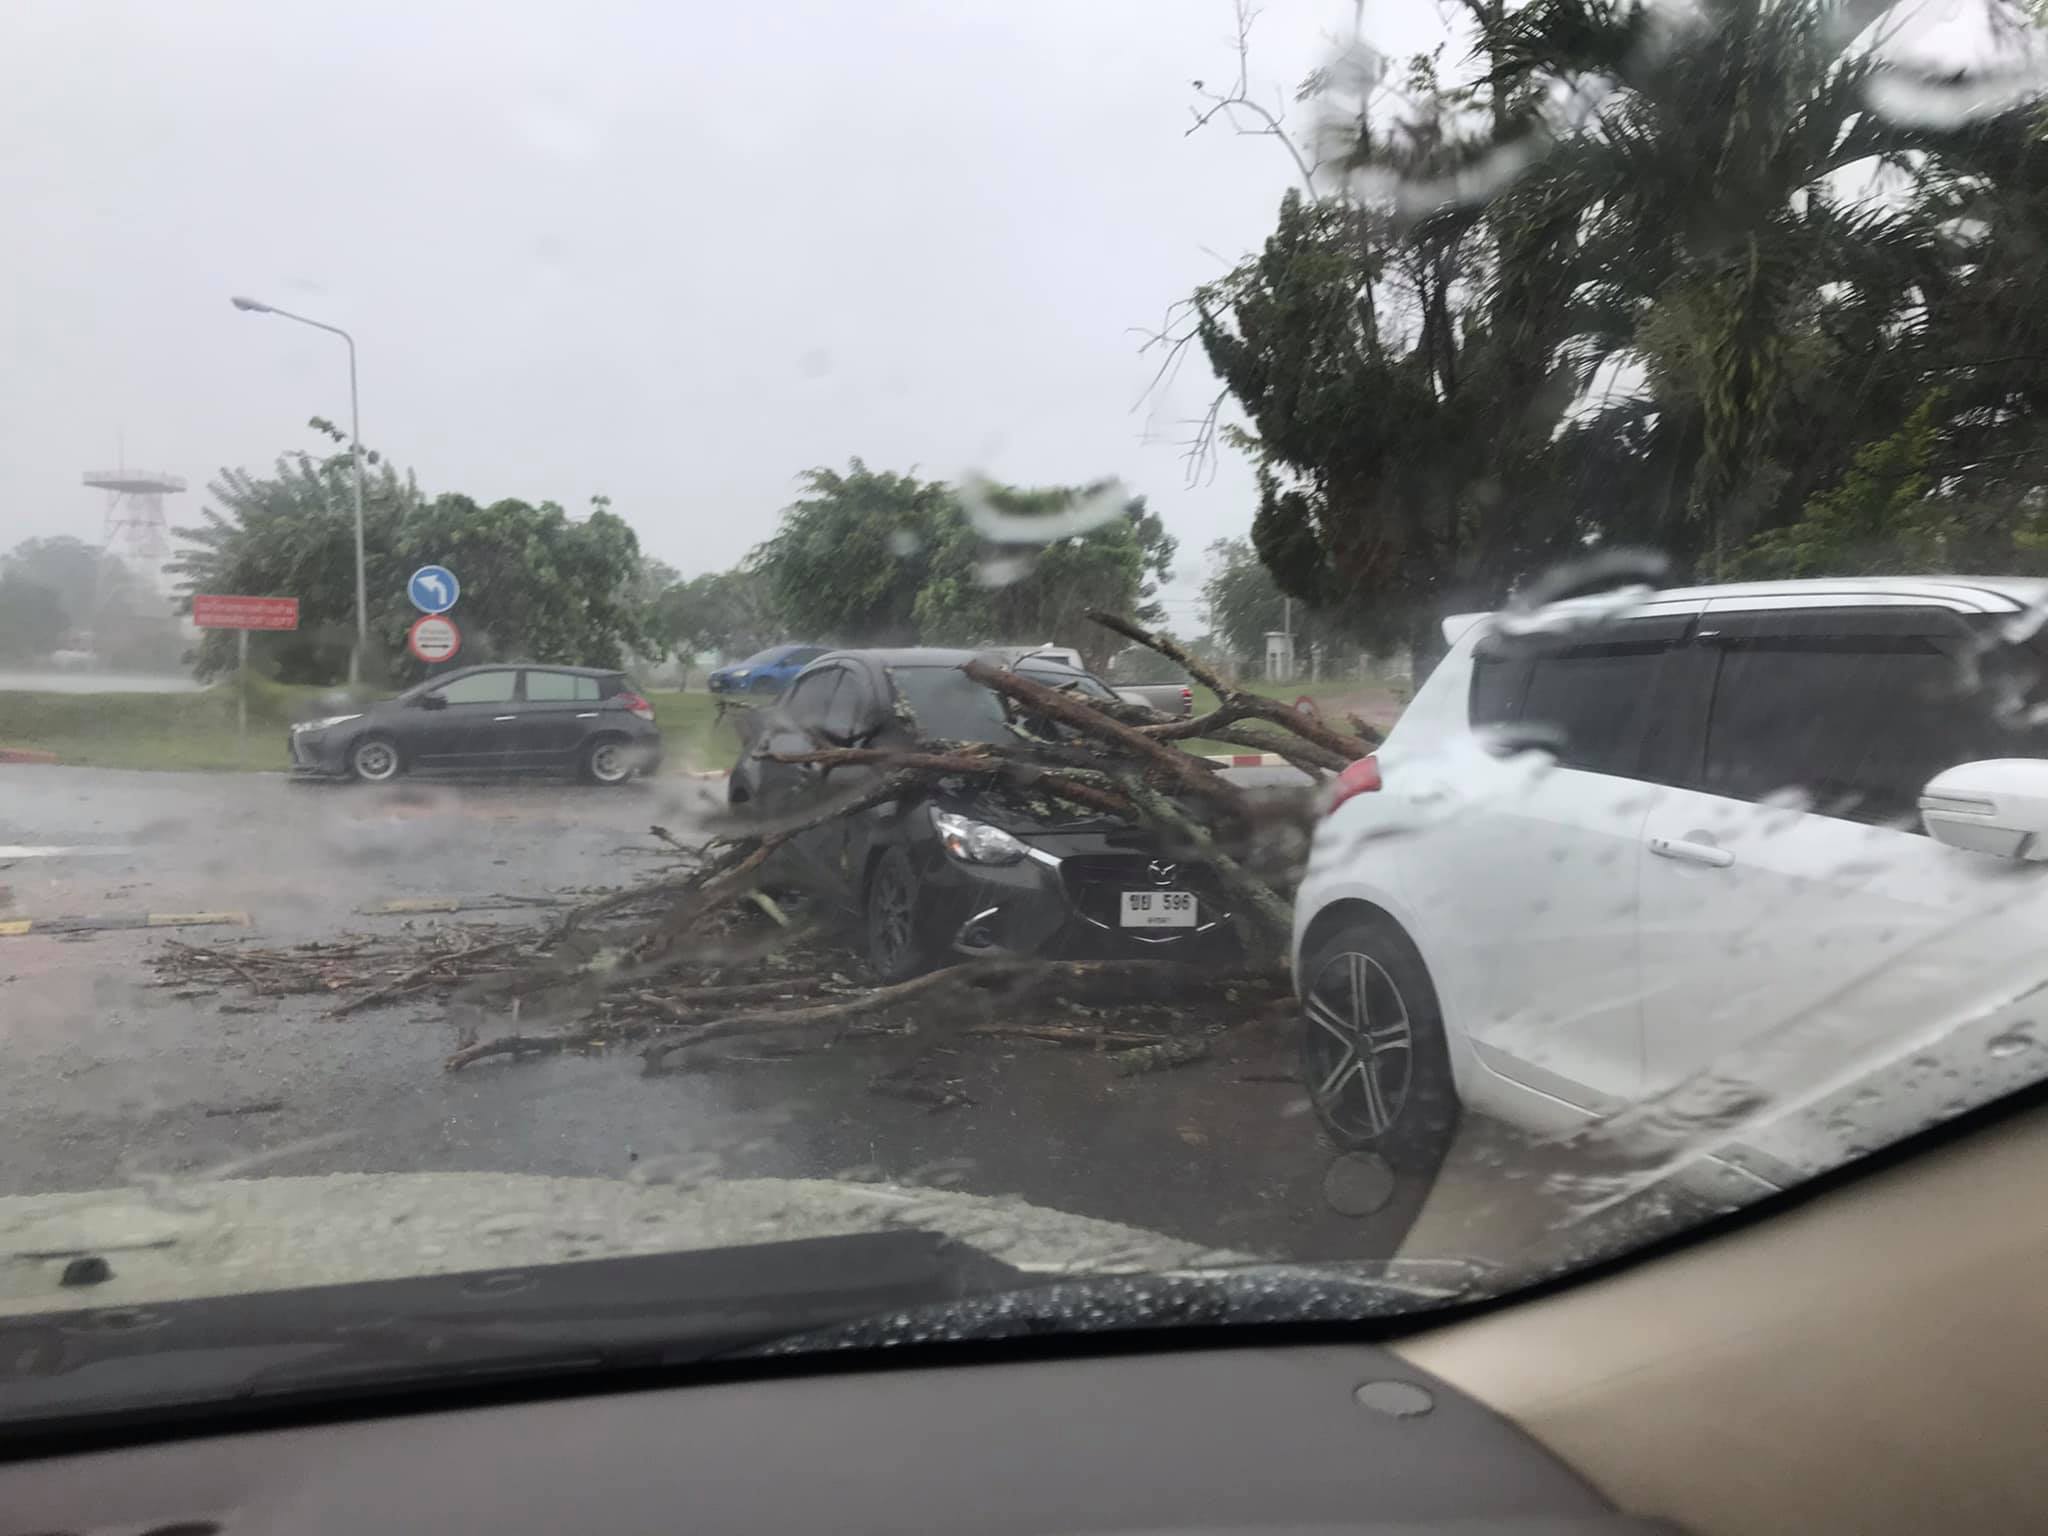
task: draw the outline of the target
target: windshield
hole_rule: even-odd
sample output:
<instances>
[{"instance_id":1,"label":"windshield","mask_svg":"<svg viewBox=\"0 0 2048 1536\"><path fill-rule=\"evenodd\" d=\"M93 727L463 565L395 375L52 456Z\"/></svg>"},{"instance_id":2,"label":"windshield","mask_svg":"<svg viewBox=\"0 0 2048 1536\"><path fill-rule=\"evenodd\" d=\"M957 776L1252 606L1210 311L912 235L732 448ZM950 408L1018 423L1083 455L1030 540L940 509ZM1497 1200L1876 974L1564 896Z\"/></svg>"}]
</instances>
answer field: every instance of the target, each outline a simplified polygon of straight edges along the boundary
<instances>
[{"instance_id":1,"label":"windshield","mask_svg":"<svg viewBox=\"0 0 2048 1536\"><path fill-rule=\"evenodd\" d=\"M113 0L15 0L0 48L0 90L29 132L0 152L7 342L0 565L0 1314L895 1235L942 1236L958 1289L1330 1265L1398 1313L1512 1294L1715 1223L2010 1099L2048 1073L2048 430L2046 18L2040 5L1809 0L1510 0L1448 5L1150 0L1084 7L915 5L565 9L544 27L475 27L447 7L223 5L232 30ZM821 1257L798 1325L827 1322L834 1260Z\"/></svg>"},{"instance_id":2,"label":"windshield","mask_svg":"<svg viewBox=\"0 0 2048 1536\"><path fill-rule=\"evenodd\" d=\"M1017 670L1020 676L1056 690L1070 690L1090 699L1113 700L1117 697L1112 689L1087 674L1036 669L1021 665Z\"/></svg>"},{"instance_id":3,"label":"windshield","mask_svg":"<svg viewBox=\"0 0 2048 1536\"><path fill-rule=\"evenodd\" d=\"M888 671L897 696L914 717L921 737L976 742L1000 742L1012 739L1000 696L966 677L957 666L896 666Z\"/></svg>"}]
</instances>

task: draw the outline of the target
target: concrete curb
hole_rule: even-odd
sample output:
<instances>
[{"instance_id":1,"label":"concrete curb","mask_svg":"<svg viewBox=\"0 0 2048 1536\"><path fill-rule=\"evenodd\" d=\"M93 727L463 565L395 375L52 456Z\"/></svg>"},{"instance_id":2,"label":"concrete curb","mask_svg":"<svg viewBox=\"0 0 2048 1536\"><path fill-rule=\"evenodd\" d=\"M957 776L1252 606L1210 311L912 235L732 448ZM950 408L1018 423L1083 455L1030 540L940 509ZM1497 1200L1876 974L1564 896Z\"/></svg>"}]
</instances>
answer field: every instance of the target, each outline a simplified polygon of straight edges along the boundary
<instances>
[{"instance_id":1,"label":"concrete curb","mask_svg":"<svg viewBox=\"0 0 2048 1536\"><path fill-rule=\"evenodd\" d=\"M251 926L247 912L201 912L197 913L160 913L101 915L48 918L24 918L0 920L0 937L15 937L38 933L54 934L116 930L222 925Z\"/></svg>"},{"instance_id":2,"label":"concrete curb","mask_svg":"<svg viewBox=\"0 0 2048 1536\"><path fill-rule=\"evenodd\" d=\"M0 747L0 764L57 765L59 760L56 754L39 749Z\"/></svg>"},{"instance_id":3,"label":"concrete curb","mask_svg":"<svg viewBox=\"0 0 2048 1536\"><path fill-rule=\"evenodd\" d=\"M1207 754L1206 760L1229 767L1241 768L1287 766L1287 759L1279 754L1269 753L1252 753L1248 754Z\"/></svg>"}]
</instances>

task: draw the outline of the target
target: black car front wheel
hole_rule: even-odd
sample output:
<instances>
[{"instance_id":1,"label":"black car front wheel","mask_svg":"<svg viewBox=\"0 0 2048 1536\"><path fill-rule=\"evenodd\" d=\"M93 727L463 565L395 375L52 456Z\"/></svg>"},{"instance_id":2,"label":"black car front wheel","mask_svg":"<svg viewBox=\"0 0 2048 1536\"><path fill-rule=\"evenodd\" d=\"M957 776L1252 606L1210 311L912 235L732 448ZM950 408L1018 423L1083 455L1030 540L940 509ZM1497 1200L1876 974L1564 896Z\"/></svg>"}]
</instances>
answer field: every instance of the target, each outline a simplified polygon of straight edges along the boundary
<instances>
[{"instance_id":1,"label":"black car front wheel","mask_svg":"<svg viewBox=\"0 0 2048 1536\"><path fill-rule=\"evenodd\" d=\"M902 982L931 968L919 931L920 882L905 850L897 847L888 849L876 863L868 881L865 905L865 921L869 964L882 983Z\"/></svg>"},{"instance_id":2,"label":"black car front wheel","mask_svg":"<svg viewBox=\"0 0 2048 1536\"><path fill-rule=\"evenodd\" d=\"M359 739L350 747L347 760L351 776L362 782L383 783L396 778L402 770L402 760L395 742L386 735L370 734Z\"/></svg>"}]
</instances>

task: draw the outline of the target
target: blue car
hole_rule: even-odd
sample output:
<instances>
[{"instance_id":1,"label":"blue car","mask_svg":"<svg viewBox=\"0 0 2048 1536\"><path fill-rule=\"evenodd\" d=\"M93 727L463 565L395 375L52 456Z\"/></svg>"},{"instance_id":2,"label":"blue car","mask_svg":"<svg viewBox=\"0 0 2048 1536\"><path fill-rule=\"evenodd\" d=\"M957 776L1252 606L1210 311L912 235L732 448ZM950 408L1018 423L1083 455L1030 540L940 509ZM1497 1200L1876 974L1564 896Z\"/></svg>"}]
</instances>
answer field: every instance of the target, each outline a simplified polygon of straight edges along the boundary
<instances>
[{"instance_id":1,"label":"blue car","mask_svg":"<svg viewBox=\"0 0 2048 1536\"><path fill-rule=\"evenodd\" d=\"M787 644L768 648L733 665L709 673L708 684L713 694L748 694L778 696L809 662L824 654L828 647L814 645Z\"/></svg>"}]
</instances>

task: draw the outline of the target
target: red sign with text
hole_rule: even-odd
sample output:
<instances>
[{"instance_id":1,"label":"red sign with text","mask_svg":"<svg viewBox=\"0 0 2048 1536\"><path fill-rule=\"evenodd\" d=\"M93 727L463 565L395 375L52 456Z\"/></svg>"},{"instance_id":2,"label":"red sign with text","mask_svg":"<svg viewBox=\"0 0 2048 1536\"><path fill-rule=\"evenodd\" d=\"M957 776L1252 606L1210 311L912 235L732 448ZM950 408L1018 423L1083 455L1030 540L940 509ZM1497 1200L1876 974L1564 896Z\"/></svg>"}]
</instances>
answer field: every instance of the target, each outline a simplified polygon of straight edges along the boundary
<instances>
[{"instance_id":1,"label":"red sign with text","mask_svg":"<svg viewBox=\"0 0 2048 1536\"><path fill-rule=\"evenodd\" d=\"M461 642L459 631L453 622L442 615L426 615L415 621L408 633L408 648L417 659L424 663L433 664L448 661L459 651Z\"/></svg>"},{"instance_id":2,"label":"red sign with text","mask_svg":"<svg viewBox=\"0 0 2048 1536\"><path fill-rule=\"evenodd\" d=\"M289 631L298 629L299 599L284 597L195 595L192 601L192 618L195 626L206 629Z\"/></svg>"}]
</instances>

